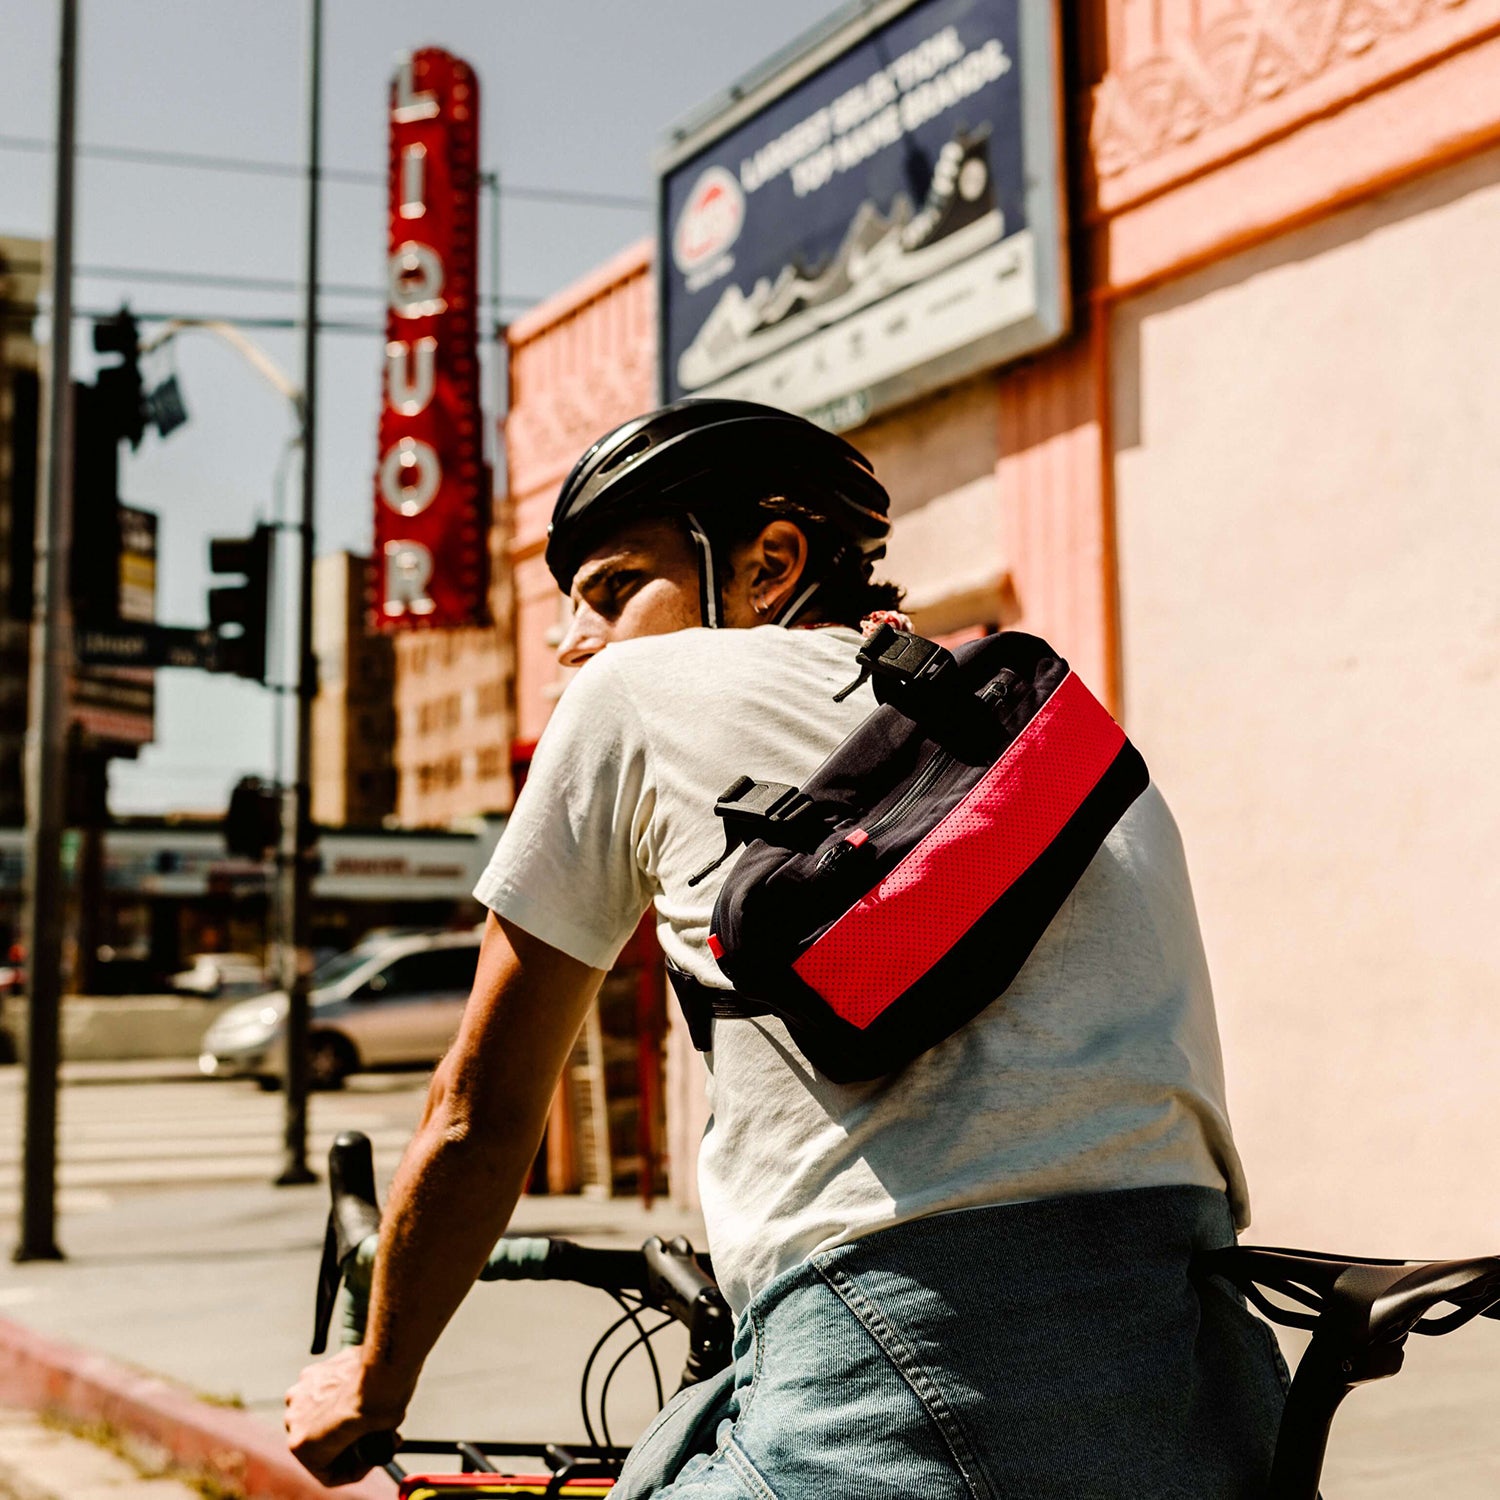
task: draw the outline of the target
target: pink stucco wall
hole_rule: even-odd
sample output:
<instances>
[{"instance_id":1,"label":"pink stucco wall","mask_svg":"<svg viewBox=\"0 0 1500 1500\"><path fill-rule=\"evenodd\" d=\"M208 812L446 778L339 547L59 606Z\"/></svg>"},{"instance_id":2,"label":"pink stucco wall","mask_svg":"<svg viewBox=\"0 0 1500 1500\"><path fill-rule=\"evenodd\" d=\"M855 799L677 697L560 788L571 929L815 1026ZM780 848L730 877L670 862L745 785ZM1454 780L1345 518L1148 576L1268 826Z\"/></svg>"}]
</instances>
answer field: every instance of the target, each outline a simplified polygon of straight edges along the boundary
<instances>
[{"instance_id":1,"label":"pink stucco wall","mask_svg":"<svg viewBox=\"0 0 1500 1500\"><path fill-rule=\"evenodd\" d=\"M1213 671L1223 664L1195 652L1191 599L1211 610L1216 564L1254 551L1238 535L1204 556L1201 518L1227 506L1233 485L1166 482L1195 453L1204 476L1224 457L1205 424L1215 395L1232 407L1238 370L1226 353L1242 346L1246 360L1289 357L1254 335L1254 300L1226 327L1212 315L1218 300L1262 275L1262 259L1302 256L1307 234L1335 214L1470 159L1500 140L1500 0L1085 0L1066 12L1077 92L1066 104L1073 150L1077 331L1058 349L884 416L849 436L868 450L892 489L897 528L888 572L911 583L920 621L944 631L979 622L1014 624L1049 637L1143 737L1179 783L1194 843L1215 851L1244 841L1233 795L1216 793ZM653 402L654 334L649 244L637 245L511 329L512 413L507 422L514 576L517 737L523 746L539 734L561 683L547 637L561 624L560 604L540 558L544 525L559 481L582 448L609 425ZM1247 1133L1270 1176L1294 1171L1282 1148L1266 1149L1262 1122L1301 1103L1307 1082L1278 1083L1278 1036L1260 1025L1245 972L1256 944L1229 877L1205 873L1207 920L1224 975L1232 1076L1243 1080ZM670 1105L679 1192L703 1118L696 1060L674 1039ZM1203 677L1185 703L1194 732L1151 715L1164 663L1182 659ZM1273 379L1257 434L1292 467L1309 460L1286 435L1295 404L1276 405ZM1139 362L1143 342L1168 327L1200 329L1178 349L1176 370ZM1305 809L1268 811L1253 836L1265 846L1305 831ZM1335 677L1323 704L1333 723L1358 711ZM1372 417L1342 438L1356 454L1380 443ZM1174 421L1153 426L1148 463L1139 450L1141 422L1159 418L1169 397ZM1198 393L1185 372L1216 351ZM1352 911L1369 913L1355 881L1346 892ZM1142 649L1165 635L1178 655Z\"/></svg>"}]
</instances>

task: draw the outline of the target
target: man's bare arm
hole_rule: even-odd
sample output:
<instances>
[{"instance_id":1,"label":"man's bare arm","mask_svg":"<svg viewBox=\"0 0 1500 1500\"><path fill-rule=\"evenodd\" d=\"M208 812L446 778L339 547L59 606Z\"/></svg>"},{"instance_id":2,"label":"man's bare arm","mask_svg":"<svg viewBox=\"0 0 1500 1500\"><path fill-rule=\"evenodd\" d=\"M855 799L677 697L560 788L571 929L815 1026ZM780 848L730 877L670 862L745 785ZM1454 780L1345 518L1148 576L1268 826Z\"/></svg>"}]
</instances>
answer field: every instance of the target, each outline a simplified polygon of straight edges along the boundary
<instances>
[{"instance_id":1,"label":"man's bare arm","mask_svg":"<svg viewBox=\"0 0 1500 1500\"><path fill-rule=\"evenodd\" d=\"M511 1217L540 1141L557 1078L603 975L491 914L481 948L476 978L458 1037L434 1075L420 1124L393 1181L383 1221L365 1344L308 1369L287 1397L287 1427L293 1452L319 1477L327 1478L332 1462L361 1435L397 1426L404 1414L423 1363Z\"/></svg>"}]
</instances>

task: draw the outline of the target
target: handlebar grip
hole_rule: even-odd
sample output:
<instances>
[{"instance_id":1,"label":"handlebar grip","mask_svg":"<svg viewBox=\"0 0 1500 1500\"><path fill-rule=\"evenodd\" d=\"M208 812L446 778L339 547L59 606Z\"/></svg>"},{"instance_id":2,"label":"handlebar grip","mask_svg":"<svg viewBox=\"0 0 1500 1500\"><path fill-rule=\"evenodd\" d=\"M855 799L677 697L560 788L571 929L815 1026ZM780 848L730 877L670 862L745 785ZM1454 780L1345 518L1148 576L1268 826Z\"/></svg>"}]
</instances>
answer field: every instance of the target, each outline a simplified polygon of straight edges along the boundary
<instances>
[{"instance_id":1,"label":"handlebar grip","mask_svg":"<svg viewBox=\"0 0 1500 1500\"><path fill-rule=\"evenodd\" d=\"M504 1236L498 1241L478 1279L485 1281L508 1280L538 1280L567 1281L606 1290L645 1292L649 1279L641 1252L587 1247L562 1237Z\"/></svg>"},{"instance_id":2,"label":"handlebar grip","mask_svg":"<svg viewBox=\"0 0 1500 1500\"><path fill-rule=\"evenodd\" d=\"M534 1236L503 1236L496 1244L479 1276L480 1281L552 1279L547 1265L554 1257L555 1246L559 1243L548 1237Z\"/></svg>"}]
</instances>

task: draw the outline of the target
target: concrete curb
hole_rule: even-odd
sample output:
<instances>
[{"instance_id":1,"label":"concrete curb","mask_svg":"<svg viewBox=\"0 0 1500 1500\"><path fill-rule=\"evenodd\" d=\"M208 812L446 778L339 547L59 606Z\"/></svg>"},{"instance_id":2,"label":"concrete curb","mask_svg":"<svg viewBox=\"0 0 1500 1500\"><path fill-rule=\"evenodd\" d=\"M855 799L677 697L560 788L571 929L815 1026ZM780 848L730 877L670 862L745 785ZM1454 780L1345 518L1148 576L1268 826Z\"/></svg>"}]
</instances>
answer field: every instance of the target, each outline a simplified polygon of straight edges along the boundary
<instances>
[{"instance_id":1,"label":"concrete curb","mask_svg":"<svg viewBox=\"0 0 1500 1500\"><path fill-rule=\"evenodd\" d=\"M122 1365L102 1355L39 1334L12 1321L0 1317L0 1404L56 1413L78 1421L103 1421L159 1447L186 1471L209 1474L229 1488L255 1500L325 1500L334 1493L348 1500L393 1500L394 1486L383 1473L333 1492L326 1490L291 1458L277 1432L247 1413L211 1405L164 1379Z\"/></svg>"}]
</instances>

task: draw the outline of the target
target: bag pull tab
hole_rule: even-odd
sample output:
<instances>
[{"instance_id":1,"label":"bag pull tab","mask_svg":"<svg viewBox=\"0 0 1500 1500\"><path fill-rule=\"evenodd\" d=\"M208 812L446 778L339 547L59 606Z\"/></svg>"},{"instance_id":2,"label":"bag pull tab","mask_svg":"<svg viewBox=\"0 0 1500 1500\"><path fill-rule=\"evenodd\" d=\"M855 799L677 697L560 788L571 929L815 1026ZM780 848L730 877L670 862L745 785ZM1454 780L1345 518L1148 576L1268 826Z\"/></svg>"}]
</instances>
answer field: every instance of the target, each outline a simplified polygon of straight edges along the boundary
<instances>
[{"instance_id":1,"label":"bag pull tab","mask_svg":"<svg viewBox=\"0 0 1500 1500\"><path fill-rule=\"evenodd\" d=\"M796 787L778 783L757 781L743 775L716 799L715 813L724 822L725 846L724 852L692 876L686 884L693 888L726 861L737 849L754 838L774 838L775 829L790 823L813 804L811 800Z\"/></svg>"},{"instance_id":2,"label":"bag pull tab","mask_svg":"<svg viewBox=\"0 0 1500 1500\"><path fill-rule=\"evenodd\" d=\"M834 702L842 702L874 675L877 679L877 697L881 697L879 687L882 682L901 689L927 687L945 674L955 659L947 649L912 632L900 630L888 624L881 624L859 650L856 657L861 669L856 679L834 695Z\"/></svg>"}]
</instances>

